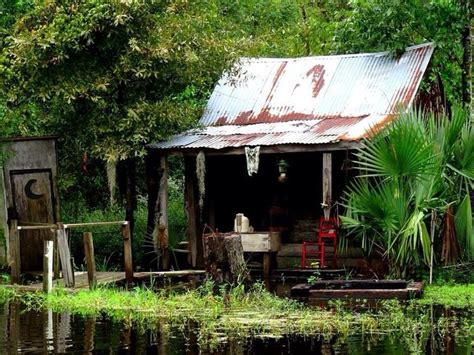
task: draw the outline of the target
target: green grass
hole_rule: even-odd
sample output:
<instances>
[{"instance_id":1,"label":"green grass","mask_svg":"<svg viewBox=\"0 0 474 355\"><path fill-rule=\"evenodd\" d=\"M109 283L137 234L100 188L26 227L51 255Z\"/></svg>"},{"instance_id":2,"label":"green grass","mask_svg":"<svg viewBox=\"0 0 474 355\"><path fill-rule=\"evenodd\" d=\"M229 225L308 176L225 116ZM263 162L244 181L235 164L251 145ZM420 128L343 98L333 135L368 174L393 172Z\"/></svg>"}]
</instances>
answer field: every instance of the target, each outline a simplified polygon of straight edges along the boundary
<instances>
[{"instance_id":1,"label":"green grass","mask_svg":"<svg viewBox=\"0 0 474 355\"><path fill-rule=\"evenodd\" d=\"M185 331L191 328L196 332L200 346L212 348L229 339L245 339L249 337L278 337L285 335L319 336L330 338L336 335L343 339L349 335L361 333L369 337L376 337L382 334L396 334L408 348L422 349L423 341L434 326L439 333L451 331L454 325L460 333L468 334L473 330L472 317L470 322L453 316L443 316L436 320L431 320L426 304L453 305L449 299L450 290L432 287L428 288L424 299L403 305L396 301L383 302L379 308L367 311L357 311L345 310L339 302L329 309L308 307L298 302L278 297L264 290L262 284L257 284L247 293L241 285L231 289L221 288L217 293L212 283L206 283L196 289L179 292L162 290L158 292L144 288L136 288L130 291L111 288L102 288L92 291L80 291L72 294L59 290L49 295L41 293L20 293L14 289L0 287L0 301L5 302L15 300L35 309L48 308L58 312L66 311L83 315L92 315L103 313L118 321L131 322L139 327L154 329L160 321ZM474 309L470 285L461 291L468 299L467 303L457 302L469 315ZM453 289L454 294L460 292Z\"/></svg>"},{"instance_id":2,"label":"green grass","mask_svg":"<svg viewBox=\"0 0 474 355\"><path fill-rule=\"evenodd\" d=\"M422 299L417 301L420 305L433 305L459 309L466 309L474 312L474 284L467 284L465 285L457 285L441 286L437 285L427 286L424 291L424 295Z\"/></svg>"}]
</instances>

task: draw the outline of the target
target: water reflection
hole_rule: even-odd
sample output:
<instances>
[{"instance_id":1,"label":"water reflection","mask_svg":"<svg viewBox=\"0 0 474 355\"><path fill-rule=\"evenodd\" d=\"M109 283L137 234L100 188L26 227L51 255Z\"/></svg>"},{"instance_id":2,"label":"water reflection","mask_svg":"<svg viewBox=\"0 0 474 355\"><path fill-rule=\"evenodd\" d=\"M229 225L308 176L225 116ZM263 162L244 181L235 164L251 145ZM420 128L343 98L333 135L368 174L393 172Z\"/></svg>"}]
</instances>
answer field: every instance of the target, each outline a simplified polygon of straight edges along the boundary
<instances>
[{"instance_id":1,"label":"water reflection","mask_svg":"<svg viewBox=\"0 0 474 355\"><path fill-rule=\"evenodd\" d=\"M335 337L331 339L309 338L291 336L278 339L255 339L247 341L228 341L216 350L198 349L198 336L191 327L187 329L172 329L165 321L159 321L155 324L145 327L137 327L125 322L114 322L103 316L84 317L66 312L60 313L27 311L21 304L11 303L0 306L0 348L5 354L28 353L66 353L85 354L89 353L100 354L199 354L308 354L403 354L420 351L427 354L472 354L472 337L455 336L455 329L450 329L448 324L447 331L442 334L432 331L413 348L406 348L403 341L395 335L374 337L365 335L353 336L343 340Z\"/></svg>"}]
</instances>

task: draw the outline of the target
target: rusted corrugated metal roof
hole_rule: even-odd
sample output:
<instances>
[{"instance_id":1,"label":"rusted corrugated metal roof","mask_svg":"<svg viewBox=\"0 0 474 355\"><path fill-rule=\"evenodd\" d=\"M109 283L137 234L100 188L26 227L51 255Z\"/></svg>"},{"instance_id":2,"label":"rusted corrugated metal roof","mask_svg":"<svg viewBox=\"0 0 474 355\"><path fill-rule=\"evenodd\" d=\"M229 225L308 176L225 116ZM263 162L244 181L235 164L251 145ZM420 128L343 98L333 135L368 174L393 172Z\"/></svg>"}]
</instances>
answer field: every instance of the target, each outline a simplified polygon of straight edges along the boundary
<instances>
[{"instance_id":1,"label":"rusted corrugated metal roof","mask_svg":"<svg viewBox=\"0 0 474 355\"><path fill-rule=\"evenodd\" d=\"M151 148L166 149L189 149L204 148L217 149L246 146L293 144L316 144L358 140L366 135L368 130L382 126L391 121L399 109L409 107L412 103L434 49L432 42L417 46L409 47L401 57L395 59L389 52L349 55L308 57L287 59L261 58L245 58L240 61L237 75L230 76L226 74L221 78L210 98L201 121L202 129L189 131L173 137L168 141L152 144Z\"/></svg>"}]
</instances>

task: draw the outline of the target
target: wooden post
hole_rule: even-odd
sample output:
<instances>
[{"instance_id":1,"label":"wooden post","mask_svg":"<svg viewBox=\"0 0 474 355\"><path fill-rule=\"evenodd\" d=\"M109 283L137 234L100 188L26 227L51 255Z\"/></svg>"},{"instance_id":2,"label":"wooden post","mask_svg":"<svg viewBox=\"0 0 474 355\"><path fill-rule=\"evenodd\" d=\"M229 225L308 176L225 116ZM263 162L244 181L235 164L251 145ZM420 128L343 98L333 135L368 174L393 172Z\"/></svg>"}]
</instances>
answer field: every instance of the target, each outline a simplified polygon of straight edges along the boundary
<instances>
[{"instance_id":1,"label":"wooden post","mask_svg":"<svg viewBox=\"0 0 474 355\"><path fill-rule=\"evenodd\" d=\"M54 279L57 280L60 278L60 261L59 250L57 234L56 233L56 237L54 240L54 267L53 265L54 271Z\"/></svg>"},{"instance_id":2,"label":"wooden post","mask_svg":"<svg viewBox=\"0 0 474 355\"><path fill-rule=\"evenodd\" d=\"M88 232L83 233L84 250L86 259L86 263L88 278L88 283L91 290L95 288L97 283L96 274L96 268L93 241L92 233Z\"/></svg>"},{"instance_id":3,"label":"wooden post","mask_svg":"<svg viewBox=\"0 0 474 355\"><path fill-rule=\"evenodd\" d=\"M267 253L263 253L263 274L265 279L269 278L271 273L271 262L272 256L270 252L265 252Z\"/></svg>"},{"instance_id":4,"label":"wooden post","mask_svg":"<svg viewBox=\"0 0 474 355\"><path fill-rule=\"evenodd\" d=\"M44 245L43 268L43 292L50 293L52 289L53 268L54 252L53 254L54 248L54 242L52 238L44 238Z\"/></svg>"},{"instance_id":5,"label":"wooden post","mask_svg":"<svg viewBox=\"0 0 474 355\"><path fill-rule=\"evenodd\" d=\"M10 253L9 258L9 262L11 270L11 283L16 284L20 283L21 266L20 249L20 243L19 236L18 223L16 219L10 220L9 241L9 251Z\"/></svg>"},{"instance_id":6,"label":"wooden post","mask_svg":"<svg viewBox=\"0 0 474 355\"><path fill-rule=\"evenodd\" d=\"M193 268L200 267L204 265L202 241L202 231L199 220L199 210L196 195L196 183L195 160L191 157L185 157L185 197L186 209L188 220L188 244L190 260L189 261Z\"/></svg>"},{"instance_id":7,"label":"wooden post","mask_svg":"<svg viewBox=\"0 0 474 355\"><path fill-rule=\"evenodd\" d=\"M323 167L322 171L323 189L323 210L325 219L330 217L330 211L332 203L332 153L323 153Z\"/></svg>"},{"instance_id":8,"label":"wooden post","mask_svg":"<svg viewBox=\"0 0 474 355\"><path fill-rule=\"evenodd\" d=\"M132 284L134 279L133 271L132 248L130 226L128 222L125 222L122 226L122 233L124 244L124 266L126 277L127 283Z\"/></svg>"},{"instance_id":9,"label":"wooden post","mask_svg":"<svg viewBox=\"0 0 474 355\"><path fill-rule=\"evenodd\" d=\"M56 232L57 238L58 247L62 270L64 281L66 287L74 287L74 274L71 261L71 257L68 242L68 237L67 232L62 223L58 223L58 228Z\"/></svg>"},{"instance_id":10,"label":"wooden post","mask_svg":"<svg viewBox=\"0 0 474 355\"><path fill-rule=\"evenodd\" d=\"M166 271L169 267L169 252L168 245L169 247L168 224L168 178L167 161L165 155L160 158L160 178L156 214L157 220L155 224L155 232L152 234L157 237L155 243L157 250L156 249L157 254L161 255L162 267Z\"/></svg>"}]
</instances>

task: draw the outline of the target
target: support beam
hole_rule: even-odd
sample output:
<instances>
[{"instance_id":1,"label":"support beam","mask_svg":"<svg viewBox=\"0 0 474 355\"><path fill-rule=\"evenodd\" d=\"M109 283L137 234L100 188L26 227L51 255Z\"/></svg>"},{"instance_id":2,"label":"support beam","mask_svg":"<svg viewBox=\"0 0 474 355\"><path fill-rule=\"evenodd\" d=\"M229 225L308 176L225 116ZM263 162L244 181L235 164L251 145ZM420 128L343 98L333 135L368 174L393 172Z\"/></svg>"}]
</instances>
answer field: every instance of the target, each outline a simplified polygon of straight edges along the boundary
<instances>
[{"instance_id":1,"label":"support beam","mask_svg":"<svg viewBox=\"0 0 474 355\"><path fill-rule=\"evenodd\" d=\"M10 220L10 228L8 236L9 236L9 261L11 272L11 284L19 284L20 282L21 267L20 248L20 243L19 236L20 233L18 229L18 222L16 219Z\"/></svg>"},{"instance_id":2,"label":"support beam","mask_svg":"<svg viewBox=\"0 0 474 355\"><path fill-rule=\"evenodd\" d=\"M330 215L330 211L332 203L332 153L323 153L323 164L322 175L323 187L322 185L323 191L323 195L322 200L324 217L329 219Z\"/></svg>"},{"instance_id":3,"label":"support beam","mask_svg":"<svg viewBox=\"0 0 474 355\"><path fill-rule=\"evenodd\" d=\"M97 283L96 270L95 256L93 242L93 238L92 233L86 231L83 235L84 249L88 278L88 283L91 290L95 289Z\"/></svg>"},{"instance_id":4,"label":"support beam","mask_svg":"<svg viewBox=\"0 0 474 355\"><path fill-rule=\"evenodd\" d=\"M132 248L132 244L130 228L130 223L125 223L127 224L122 225L122 233L124 245L124 267L126 278L128 284L132 284L134 279L133 272Z\"/></svg>"},{"instance_id":5,"label":"support beam","mask_svg":"<svg viewBox=\"0 0 474 355\"><path fill-rule=\"evenodd\" d=\"M189 261L192 267L201 267L204 265L202 239L202 230L199 218L199 212L197 190L195 158L193 157L185 157L185 197L186 209L188 220L188 244L190 260Z\"/></svg>"}]
</instances>

